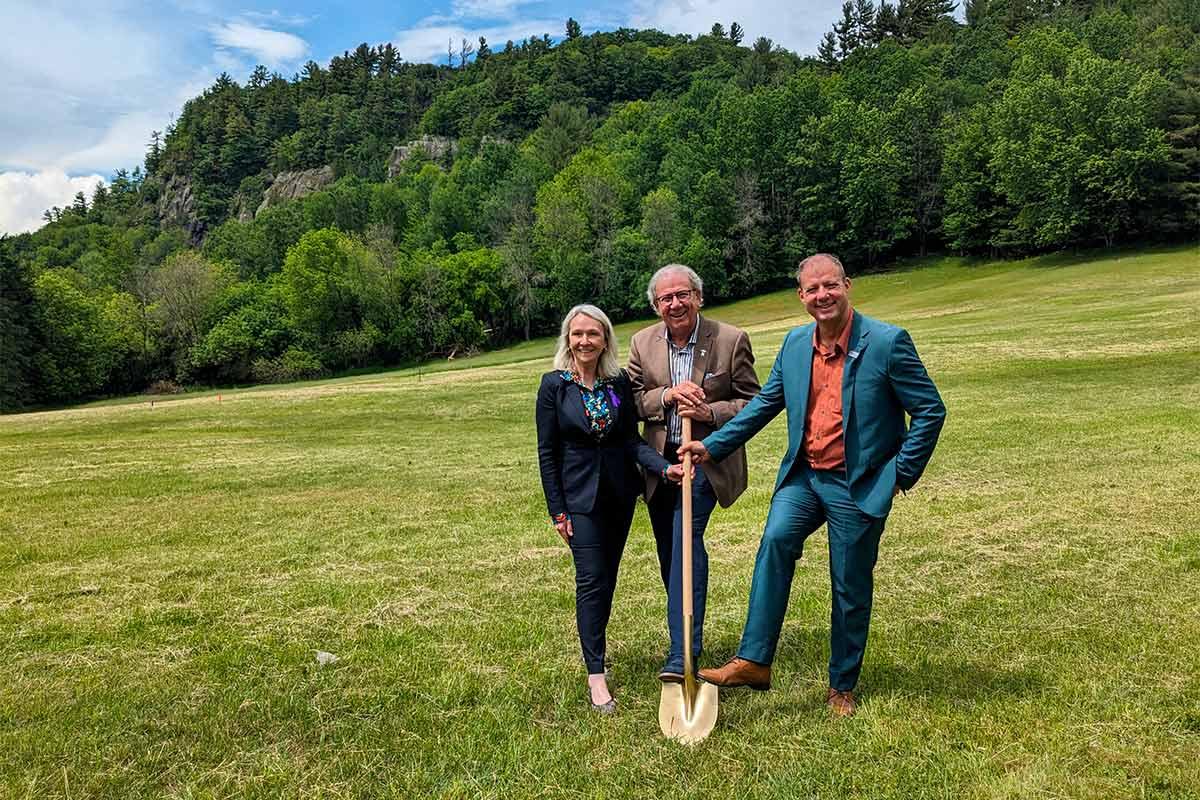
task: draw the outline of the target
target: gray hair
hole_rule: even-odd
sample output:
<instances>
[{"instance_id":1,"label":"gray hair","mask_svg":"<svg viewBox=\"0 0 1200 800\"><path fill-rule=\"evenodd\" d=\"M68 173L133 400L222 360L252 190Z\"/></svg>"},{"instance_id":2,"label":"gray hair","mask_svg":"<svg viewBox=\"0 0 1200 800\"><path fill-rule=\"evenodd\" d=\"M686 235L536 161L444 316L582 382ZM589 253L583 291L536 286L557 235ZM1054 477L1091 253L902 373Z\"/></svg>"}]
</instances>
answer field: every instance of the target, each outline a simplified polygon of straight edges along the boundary
<instances>
[{"instance_id":1,"label":"gray hair","mask_svg":"<svg viewBox=\"0 0 1200 800\"><path fill-rule=\"evenodd\" d=\"M654 273L649 282L647 290L647 295L651 308L657 311L656 287L659 281L668 274L675 272L685 274L693 290L703 297L703 281L695 271L686 265L674 263L662 267Z\"/></svg>"},{"instance_id":2,"label":"gray hair","mask_svg":"<svg viewBox=\"0 0 1200 800\"><path fill-rule=\"evenodd\" d=\"M582 314L600 323L605 335L605 348L597 363L597 378L612 378L620 374L620 369L615 332L609 317L599 308L590 304L581 304L575 306L567 313L562 322L553 364L556 370L571 370L574 366L574 359L569 342L569 331L571 323L576 316Z\"/></svg>"},{"instance_id":3,"label":"gray hair","mask_svg":"<svg viewBox=\"0 0 1200 800\"><path fill-rule=\"evenodd\" d=\"M841 274L840 276L843 280L847 277L845 269L841 261L834 255L827 253L816 253L802 260L799 264L795 275L798 286L799 285L803 271L813 262L817 260L827 260L832 262L838 269Z\"/></svg>"}]
</instances>

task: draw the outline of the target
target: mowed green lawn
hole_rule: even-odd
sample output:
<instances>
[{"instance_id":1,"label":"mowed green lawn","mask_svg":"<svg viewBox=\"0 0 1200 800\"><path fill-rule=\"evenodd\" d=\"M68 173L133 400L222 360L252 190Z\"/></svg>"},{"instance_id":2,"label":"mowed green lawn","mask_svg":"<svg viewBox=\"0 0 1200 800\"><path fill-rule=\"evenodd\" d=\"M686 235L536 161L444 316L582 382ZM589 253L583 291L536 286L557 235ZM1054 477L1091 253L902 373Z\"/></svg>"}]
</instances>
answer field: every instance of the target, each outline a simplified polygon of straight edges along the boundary
<instances>
[{"instance_id":1,"label":"mowed green lawn","mask_svg":"<svg viewBox=\"0 0 1200 800\"><path fill-rule=\"evenodd\" d=\"M644 507L637 512L609 632L618 714L604 719L588 711L574 622L572 561L546 520L535 461L534 394L552 347L549 339L453 365L454 371L413 370L318 383L98 406L0 418L0 798L109 797L548 797L1196 798L1200 788L1200 257L1195 247L1092 260L1060 258L975 266L949 261L854 282L858 309L909 329L950 410L941 442L921 484L896 504L882 543L871 637L857 718L833 722L825 712L829 585L824 532L815 534L798 569L771 692L724 691L713 736L693 750L662 739L657 726L658 669L666 646L663 596ZM707 537L712 563L705 665L733 654L745 615L751 567L787 431L780 417L750 444L751 488L734 508L715 512ZM711 315L749 328L764 378L784 333L804 315L792 292L712 309ZM337 663L319 666L316 651L337 654Z\"/></svg>"}]
</instances>

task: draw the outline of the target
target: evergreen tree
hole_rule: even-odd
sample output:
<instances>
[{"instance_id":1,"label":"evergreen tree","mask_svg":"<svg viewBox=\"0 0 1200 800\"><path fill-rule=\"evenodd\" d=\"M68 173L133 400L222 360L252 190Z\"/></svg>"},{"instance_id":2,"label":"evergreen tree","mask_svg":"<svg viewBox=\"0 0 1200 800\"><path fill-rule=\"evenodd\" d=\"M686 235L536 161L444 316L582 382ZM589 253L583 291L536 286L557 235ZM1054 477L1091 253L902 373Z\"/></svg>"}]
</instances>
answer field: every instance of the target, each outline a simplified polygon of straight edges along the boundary
<instances>
[{"instance_id":1,"label":"evergreen tree","mask_svg":"<svg viewBox=\"0 0 1200 800\"><path fill-rule=\"evenodd\" d=\"M876 19L876 12L873 0L855 0L854 17L854 22L856 37L860 46L877 42Z\"/></svg>"},{"instance_id":2,"label":"evergreen tree","mask_svg":"<svg viewBox=\"0 0 1200 800\"><path fill-rule=\"evenodd\" d=\"M839 58L844 59L859 46L859 34L853 6L851 0L846 0L842 7L842 19L834 25L834 31L837 41Z\"/></svg>"},{"instance_id":3,"label":"evergreen tree","mask_svg":"<svg viewBox=\"0 0 1200 800\"><path fill-rule=\"evenodd\" d=\"M269 72L265 66L258 64L254 69L248 82L248 87L255 90L259 90L266 86L269 81Z\"/></svg>"},{"instance_id":4,"label":"evergreen tree","mask_svg":"<svg viewBox=\"0 0 1200 800\"><path fill-rule=\"evenodd\" d=\"M897 10L899 39L908 45L926 37L938 22L944 19L950 19L958 4L953 0L899 0Z\"/></svg>"},{"instance_id":5,"label":"evergreen tree","mask_svg":"<svg viewBox=\"0 0 1200 800\"><path fill-rule=\"evenodd\" d=\"M557 103L551 106L541 124L531 137L537 142L539 152L552 174L561 170L589 136L593 126L585 108L564 103Z\"/></svg>"},{"instance_id":6,"label":"evergreen tree","mask_svg":"<svg viewBox=\"0 0 1200 800\"><path fill-rule=\"evenodd\" d=\"M1158 217L1157 223L1161 229L1172 234L1182 234L1195 237L1200 229L1200 67L1194 67L1182 75L1169 94L1166 140L1170 148L1167 182L1164 187L1166 211Z\"/></svg>"},{"instance_id":7,"label":"evergreen tree","mask_svg":"<svg viewBox=\"0 0 1200 800\"><path fill-rule=\"evenodd\" d=\"M838 60L836 49L835 37L833 31L829 31L824 34L824 37L818 48L817 54L819 59L823 65L830 69L836 68Z\"/></svg>"},{"instance_id":8,"label":"evergreen tree","mask_svg":"<svg viewBox=\"0 0 1200 800\"><path fill-rule=\"evenodd\" d=\"M385 79L398 77L401 73L402 66L402 62L398 52L391 43L386 43L379 48L378 53L378 76Z\"/></svg>"},{"instance_id":9,"label":"evergreen tree","mask_svg":"<svg viewBox=\"0 0 1200 800\"><path fill-rule=\"evenodd\" d=\"M162 131L150 131L150 145L146 152L145 163L146 175L155 175L158 171L158 165L162 160Z\"/></svg>"},{"instance_id":10,"label":"evergreen tree","mask_svg":"<svg viewBox=\"0 0 1200 800\"><path fill-rule=\"evenodd\" d=\"M896 6L886 1L882 0L879 7L875 23L875 42L881 42L887 39L898 39L901 35L900 18Z\"/></svg>"},{"instance_id":11,"label":"evergreen tree","mask_svg":"<svg viewBox=\"0 0 1200 800\"><path fill-rule=\"evenodd\" d=\"M26 270L13 253L8 239L0 236L0 413L19 409L34 399L33 389L37 384L37 376L33 374L33 356L40 350L35 338L36 314L33 295Z\"/></svg>"},{"instance_id":12,"label":"evergreen tree","mask_svg":"<svg viewBox=\"0 0 1200 800\"><path fill-rule=\"evenodd\" d=\"M232 108L227 116L224 128L223 143L220 153L220 160L223 168L231 177L236 176L238 180L257 171L261 166L264 159L253 128L245 114L239 108Z\"/></svg>"}]
</instances>

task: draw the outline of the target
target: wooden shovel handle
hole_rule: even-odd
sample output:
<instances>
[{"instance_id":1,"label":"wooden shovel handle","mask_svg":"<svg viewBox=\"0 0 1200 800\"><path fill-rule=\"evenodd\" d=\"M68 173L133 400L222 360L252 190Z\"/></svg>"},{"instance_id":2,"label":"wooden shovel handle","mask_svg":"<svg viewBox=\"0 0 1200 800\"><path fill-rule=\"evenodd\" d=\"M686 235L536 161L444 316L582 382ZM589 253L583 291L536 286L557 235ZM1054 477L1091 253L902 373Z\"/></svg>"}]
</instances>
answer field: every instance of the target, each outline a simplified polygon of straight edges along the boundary
<instances>
[{"instance_id":1,"label":"wooden shovel handle","mask_svg":"<svg viewBox=\"0 0 1200 800\"><path fill-rule=\"evenodd\" d=\"M681 560L682 572L682 614L685 620L693 615L692 585L693 581L692 555L692 457L690 453L685 453L683 461L681 538L682 542ZM684 416L682 420L682 441L685 445L692 440L691 419Z\"/></svg>"}]
</instances>

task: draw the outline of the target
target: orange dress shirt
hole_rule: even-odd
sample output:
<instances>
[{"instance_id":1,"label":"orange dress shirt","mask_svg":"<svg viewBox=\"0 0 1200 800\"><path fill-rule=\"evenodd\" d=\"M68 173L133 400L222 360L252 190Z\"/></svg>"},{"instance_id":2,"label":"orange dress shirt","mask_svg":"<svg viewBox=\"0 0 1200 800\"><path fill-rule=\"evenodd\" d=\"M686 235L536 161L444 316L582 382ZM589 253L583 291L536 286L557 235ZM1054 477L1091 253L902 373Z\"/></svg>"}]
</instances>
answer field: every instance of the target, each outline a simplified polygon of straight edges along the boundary
<instances>
[{"instance_id":1,"label":"orange dress shirt","mask_svg":"<svg viewBox=\"0 0 1200 800\"><path fill-rule=\"evenodd\" d=\"M803 442L803 457L812 468L825 470L845 468L845 449L843 431L842 380L853 319L852 309L844 327L832 347L825 349L820 342L818 331L814 329L812 368Z\"/></svg>"}]
</instances>

